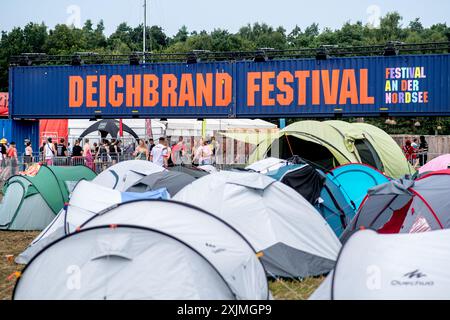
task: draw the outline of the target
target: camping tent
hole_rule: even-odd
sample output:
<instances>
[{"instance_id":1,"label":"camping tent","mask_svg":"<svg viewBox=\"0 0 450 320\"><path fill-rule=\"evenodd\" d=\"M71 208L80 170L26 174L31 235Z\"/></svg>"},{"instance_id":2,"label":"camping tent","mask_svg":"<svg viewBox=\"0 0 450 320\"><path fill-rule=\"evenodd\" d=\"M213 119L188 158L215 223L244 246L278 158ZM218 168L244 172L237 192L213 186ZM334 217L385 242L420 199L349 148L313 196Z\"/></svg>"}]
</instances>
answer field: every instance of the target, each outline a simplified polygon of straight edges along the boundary
<instances>
[{"instance_id":1,"label":"camping tent","mask_svg":"<svg viewBox=\"0 0 450 320\"><path fill-rule=\"evenodd\" d=\"M388 182L390 180L385 175L369 165L363 164L352 164L354 163L340 166L333 169L327 174L332 181L344 191L344 195L348 203L357 210L365 197L369 189L375 186Z\"/></svg>"},{"instance_id":2,"label":"camping tent","mask_svg":"<svg viewBox=\"0 0 450 320\"><path fill-rule=\"evenodd\" d=\"M245 168L246 170L253 171L265 174L270 171L273 171L287 164L287 161L282 159L271 157L270 157L257 161L246 167Z\"/></svg>"},{"instance_id":3,"label":"camping tent","mask_svg":"<svg viewBox=\"0 0 450 320\"><path fill-rule=\"evenodd\" d=\"M323 122L307 120L294 123L281 130L278 135L269 143L260 143L250 158L250 164L268 156L286 159L297 155L329 170L337 166L349 163L366 163L395 178L413 174L414 170L407 161L400 148L392 138L381 130L368 124L356 124L333 120Z\"/></svg>"},{"instance_id":4,"label":"camping tent","mask_svg":"<svg viewBox=\"0 0 450 320\"><path fill-rule=\"evenodd\" d=\"M99 174L93 181L94 183L113 189L121 191L125 191L135 183L144 177L150 174L166 170L164 168L148 161L142 160L130 160L126 161L120 162L108 168Z\"/></svg>"},{"instance_id":5,"label":"camping tent","mask_svg":"<svg viewBox=\"0 0 450 320\"><path fill-rule=\"evenodd\" d=\"M144 177L131 186L127 191L130 192L142 192L154 190L164 188L166 188L170 195L173 196L185 186L194 181L195 181L195 178L185 173L174 171L163 171L154 173Z\"/></svg>"},{"instance_id":6,"label":"camping tent","mask_svg":"<svg viewBox=\"0 0 450 320\"><path fill-rule=\"evenodd\" d=\"M419 174L425 174L428 172L443 170L448 169L450 168L450 154L444 154L433 159L428 162L420 168L419 169Z\"/></svg>"},{"instance_id":7,"label":"camping tent","mask_svg":"<svg viewBox=\"0 0 450 320\"><path fill-rule=\"evenodd\" d=\"M266 299L268 295L268 286L264 269L253 247L239 232L226 222L206 211L191 205L171 200L147 200L145 201L137 201L120 206L116 209L97 215L82 225L81 229L108 224L123 224L145 227L162 231L181 240L197 250L211 262L223 276L225 280L239 299Z\"/></svg>"},{"instance_id":8,"label":"camping tent","mask_svg":"<svg viewBox=\"0 0 450 320\"><path fill-rule=\"evenodd\" d=\"M242 233L262 256L262 260L270 276L295 277L305 277L327 273L333 267L340 245L339 241L324 219L320 215L308 202L293 189L267 176L253 172L241 172L221 171L204 177L195 181L178 192L174 199L196 205L225 220Z\"/></svg>"},{"instance_id":9,"label":"camping tent","mask_svg":"<svg viewBox=\"0 0 450 320\"><path fill-rule=\"evenodd\" d=\"M63 208L65 202L67 202L71 189L75 183L83 179L92 180L95 176L95 172L84 166L64 167L48 166L41 166L39 170L35 176L17 175L10 178L5 184L3 192L4 194L2 204L0 204L0 229L13 230L42 230L54 219L56 214Z\"/></svg>"},{"instance_id":10,"label":"camping tent","mask_svg":"<svg viewBox=\"0 0 450 320\"><path fill-rule=\"evenodd\" d=\"M338 237L339 237L356 213L356 207L350 203L346 194L344 187L340 183L336 184L333 180L334 178L332 174L326 174L318 169L314 169L312 165L306 164L294 164L289 161L296 159L284 160L273 158L267 158L256 162L246 168L253 168L265 173L273 178L282 182L288 185L294 189L315 206L328 223ZM363 175L358 178L365 178Z\"/></svg>"},{"instance_id":11,"label":"camping tent","mask_svg":"<svg viewBox=\"0 0 450 320\"><path fill-rule=\"evenodd\" d=\"M56 242L36 257L25 270L15 288L13 300L26 300L43 299L50 300L79 300L170 299L233 299L233 294L219 273L202 255L179 240L161 232L134 227L119 226L114 229L105 226L100 228L90 229L70 235ZM84 275L68 283L67 271Z\"/></svg>"},{"instance_id":12,"label":"camping tent","mask_svg":"<svg viewBox=\"0 0 450 320\"><path fill-rule=\"evenodd\" d=\"M175 172L179 172L187 174L197 179L209 174L209 172L200 168L196 166L190 166L180 165L176 165L178 166L169 167L168 170Z\"/></svg>"},{"instance_id":13,"label":"camping tent","mask_svg":"<svg viewBox=\"0 0 450 320\"><path fill-rule=\"evenodd\" d=\"M450 230L442 230L430 232L411 234L398 234L382 235L367 229L356 233L344 244L341 251L334 270L314 293L310 298L318 300L331 299L360 300L408 300L449 299L450 273Z\"/></svg>"},{"instance_id":14,"label":"camping tent","mask_svg":"<svg viewBox=\"0 0 450 320\"><path fill-rule=\"evenodd\" d=\"M80 181L74 189L71 195L69 202L48 225L32 242L29 247L16 258L16 263L25 264L40 250L51 242L75 231L76 228L92 217L97 213L102 212L121 203L124 203L141 199L168 199L170 196L166 189L160 189L148 192L140 193L122 192L97 185L92 182L84 181Z\"/></svg>"},{"instance_id":15,"label":"camping tent","mask_svg":"<svg viewBox=\"0 0 450 320\"><path fill-rule=\"evenodd\" d=\"M316 204L326 179L315 169L311 166L306 164L287 164L275 170L269 171L266 175L289 186L295 190L305 198L309 202L314 205Z\"/></svg>"},{"instance_id":16,"label":"camping tent","mask_svg":"<svg viewBox=\"0 0 450 320\"><path fill-rule=\"evenodd\" d=\"M350 222L356 211L356 209L353 205L349 204L345 195L345 191L342 186L335 184L330 177L332 175L328 175L319 170L317 171L324 176L325 182L321 191L319 201L314 205L328 223L338 237L339 237Z\"/></svg>"},{"instance_id":17,"label":"camping tent","mask_svg":"<svg viewBox=\"0 0 450 320\"><path fill-rule=\"evenodd\" d=\"M443 170L430 173L416 180L395 180L375 187L369 190L366 198L360 208L357 214L343 234L341 240L345 241L353 233L357 230L363 227L373 229L381 233L413 233L448 228L450 227L450 199L448 195L450 194L450 170Z\"/></svg>"},{"instance_id":18,"label":"camping tent","mask_svg":"<svg viewBox=\"0 0 450 320\"><path fill-rule=\"evenodd\" d=\"M102 138L106 138L109 134L113 138L117 138L120 130L120 121L113 119L105 119L94 123L89 127L80 135L79 139L81 139L93 132L100 132ZM130 127L125 124L122 124L123 131L124 131L130 134L137 140L139 137Z\"/></svg>"},{"instance_id":19,"label":"camping tent","mask_svg":"<svg viewBox=\"0 0 450 320\"><path fill-rule=\"evenodd\" d=\"M223 221L199 208L169 200L137 200L114 206L92 217L78 228L79 232L55 242L35 256L24 271L15 291L15 298L80 299L98 298L195 299L267 299L269 295L267 280L263 267L251 245L234 229ZM81 266L91 284L74 293L65 286L67 267L74 264ZM64 253L73 252L68 259L59 259L61 252L58 243L63 243ZM155 239L148 235L136 239L136 231L158 235ZM97 231L97 236L84 237L92 229ZM176 245L168 246L166 242L169 238L176 241ZM135 243L142 245L142 249L134 250ZM186 254L186 247L196 254ZM76 237L73 243L65 240ZM46 279L50 273L53 279ZM112 230L104 226L114 226ZM120 265L119 261L128 262Z\"/></svg>"}]
</instances>

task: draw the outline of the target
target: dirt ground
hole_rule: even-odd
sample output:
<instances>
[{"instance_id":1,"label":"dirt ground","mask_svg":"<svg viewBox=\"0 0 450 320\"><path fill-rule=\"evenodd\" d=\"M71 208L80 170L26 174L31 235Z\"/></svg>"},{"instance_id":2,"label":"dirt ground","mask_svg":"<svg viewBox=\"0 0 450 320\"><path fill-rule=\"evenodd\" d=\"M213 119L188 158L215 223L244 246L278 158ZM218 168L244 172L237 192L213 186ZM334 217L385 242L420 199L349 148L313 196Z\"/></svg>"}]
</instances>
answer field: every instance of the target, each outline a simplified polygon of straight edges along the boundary
<instances>
[{"instance_id":1,"label":"dirt ground","mask_svg":"<svg viewBox=\"0 0 450 320\"><path fill-rule=\"evenodd\" d=\"M39 232L22 232L0 231L0 300L10 300L16 279L16 272L22 271L22 266L14 263L14 258L25 249L30 242L37 236ZM292 300L298 300L307 299L323 280L323 278L310 278L302 281L290 280L280 280L270 281L270 288L275 299Z\"/></svg>"},{"instance_id":2,"label":"dirt ground","mask_svg":"<svg viewBox=\"0 0 450 320\"><path fill-rule=\"evenodd\" d=\"M29 243L37 236L39 232L22 232L0 231L0 300L11 299L13 289L16 279L14 273L22 270L22 266L14 263L13 259L26 248Z\"/></svg>"}]
</instances>

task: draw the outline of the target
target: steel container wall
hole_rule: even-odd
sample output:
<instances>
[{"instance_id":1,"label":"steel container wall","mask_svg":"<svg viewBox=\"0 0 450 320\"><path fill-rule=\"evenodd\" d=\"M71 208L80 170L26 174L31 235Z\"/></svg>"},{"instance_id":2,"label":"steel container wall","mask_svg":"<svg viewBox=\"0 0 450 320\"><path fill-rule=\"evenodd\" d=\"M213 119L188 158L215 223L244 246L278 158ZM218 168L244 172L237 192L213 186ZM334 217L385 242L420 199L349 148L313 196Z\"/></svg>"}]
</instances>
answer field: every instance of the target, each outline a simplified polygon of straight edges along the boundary
<instances>
[{"instance_id":1,"label":"steel container wall","mask_svg":"<svg viewBox=\"0 0 450 320\"><path fill-rule=\"evenodd\" d=\"M439 116L450 115L450 54L435 54L433 55L414 55L331 58L324 60L308 59L276 60L264 62L214 62L191 64L172 63L168 64L147 64L138 66L124 65L54 66L24 67L13 67L10 71L10 112L13 118L92 118L96 116L104 118L128 118L137 117L160 118L213 118L236 117L248 118L267 117L322 117L345 116L378 116L382 114L410 116ZM192 74L194 92L197 86L196 73L204 75L208 73L215 75L226 72L232 79L232 86L226 86L230 97L225 106L210 105L205 107L206 100L202 99L203 106L199 106L197 98L194 106L162 106L161 101L154 107L121 106L115 108L108 102L107 107L86 107L86 93L84 92L84 104L77 108L69 108L69 76L79 76L84 79L90 75L121 76L141 74L152 74L160 78L166 74L174 74L180 84L181 74ZM394 79L400 81L417 80L417 87L407 91L411 94L415 92L426 92L428 101L424 103L386 103L386 69L415 67L422 68L424 77L417 79ZM281 72L292 75L293 81L283 83L292 88L293 98L282 103L277 97L286 97L282 86L283 82L278 83ZM338 100L344 87L350 88L356 95L357 102L350 99ZM319 74L317 85L318 90L317 101L312 101L312 74ZM297 71L310 72L304 86L299 86L299 82L295 75ZM342 84L344 69L347 75L354 76L355 86L352 90L353 82ZM249 71L256 75L253 86L249 86ZM325 91L333 93L332 97L325 102ZM248 96L254 97L254 105L249 105ZM367 83L367 95L363 94L363 83ZM322 72L330 75L330 79L322 78ZM363 72L367 72L367 82L364 81ZM299 97L305 97L304 103L299 103ZM267 76L263 82L261 71ZM93 98L98 99L99 95L94 93ZM217 98L213 92L212 102ZM268 103L275 98L275 104ZM248 88L257 89L254 93ZM333 71L337 76L332 79ZM263 91L266 98L263 102Z\"/></svg>"},{"instance_id":2,"label":"steel container wall","mask_svg":"<svg viewBox=\"0 0 450 320\"><path fill-rule=\"evenodd\" d=\"M338 114L345 116L378 116L382 113L413 116L420 115L450 115L450 54L442 55L403 55L391 57L378 56L372 57L358 57L330 58L326 60L307 59L297 60L280 60L257 63L247 62L239 62L236 68L236 80L238 88L245 88L248 84L248 72L274 72L278 74L283 71L288 71L293 74L297 71L330 70L339 70L339 79L337 87L339 93L342 86L341 82L343 69L354 70L356 77L357 90L360 95L360 79L359 70L367 68L368 76L368 94L374 98L374 104L367 104L361 103L351 104L349 99L346 104L325 104L323 86L320 82L320 104L313 105L311 99L311 81L306 82L306 105L299 106L297 102L299 90L295 90L293 103L289 105L279 105L272 106L262 105L260 94L255 96L255 106L249 107L247 101L247 90L237 90L237 112L241 117L258 115L259 116L298 116L307 117L334 116ZM428 103L406 103L388 104L385 99L386 69L397 67L423 67L426 78L418 80L418 91L428 91ZM274 99L281 92L277 88L276 80L272 80L270 84L274 86L274 90L270 92L269 98ZM255 83L261 87L261 79ZM293 87L299 85L294 82Z\"/></svg>"},{"instance_id":3,"label":"steel container wall","mask_svg":"<svg viewBox=\"0 0 450 320\"><path fill-rule=\"evenodd\" d=\"M25 139L30 139L32 146L34 152L37 152L39 148L39 121L27 120L12 120L8 119L6 120L0 120L0 132L1 138L6 138L8 141L8 143L15 142L17 147L18 153L20 154L24 153L25 149L25 145L24 143Z\"/></svg>"},{"instance_id":4,"label":"steel container wall","mask_svg":"<svg viewBox=\"0 0 450 320\"><path fill-rule=\"evenodd\" d=\"M106 107L100 107L90 108L86 106L86 89L83 93L85 103L80 107L69 107L69 76L79 76L85 80L87 76L98 76L105 75L109 78L114 75L118 75L125 79L127 75L136 75L153 74L159 78L159 90L161 86L161 78L163 74L172 74L176 76L179 88L181 86L180 79L182 74L191 74L193 79L194 91L197 85L195 76L198 72L203 75L210 73L215 77L219 74L228 73L232 77L232 63L212 63L182 64L181 63L133 65L102 65L14 67L10 69L10 94L11 116L17 118L91 118L96 116L105 118L160 117L188 117L192 118L207 117L227 117L232 111L231 103L225 106L206 106L205 99L202 99L203 107L198 106L198 100L196 101L197 106L176 106L172 105L165 107L161 104L161 92L159 91L159 103L152 107L137 106L127 107L124 102L120 107L112 107L108 100ZM94 99L99 100L99 92L93 95ZM212 99L213 103L217 100L213 91ZM213 86L215 90L216 84L214 80ZM126 89L119 89L120 93ZM232 85L228 86L232 91ZM142 96L144 90L140 90ZM107 84L107 89L109 94L109 88Z\"/></svg>"}]
</instances>

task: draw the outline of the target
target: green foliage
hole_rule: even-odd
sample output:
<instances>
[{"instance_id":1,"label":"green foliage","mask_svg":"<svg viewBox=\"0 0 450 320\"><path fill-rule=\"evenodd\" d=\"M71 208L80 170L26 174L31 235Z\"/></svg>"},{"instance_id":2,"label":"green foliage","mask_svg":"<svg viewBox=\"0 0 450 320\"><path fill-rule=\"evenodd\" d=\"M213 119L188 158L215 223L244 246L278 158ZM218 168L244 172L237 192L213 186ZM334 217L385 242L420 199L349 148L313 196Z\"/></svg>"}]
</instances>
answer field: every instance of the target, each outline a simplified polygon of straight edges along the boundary
<instances>
[{"instance_id":1,"label":"green foliage","mask_svg":"<svg viewBox=\"0 0 450 320\"><path fill-rule=\"evenodd\" d=\"M192 50L231 51L254 50L261 48L288 49L304 47L315 47L325 44L329 45L350 46L384 44L388 41L402 41L408 43L415 43L435 41L450 41L450 27L442 23L438 23L426 28L421 24L419 17L405 24L398 12L391 12L381 18L379 27L375 28L358 21L345 23L340 29L334 30L327 28L322 29L315 22L303 30L297 26L288 32L282 27L275 28L264 23L249 24L240 28L235 34L223 29L215 29L211 32L201 31L190 32L185 25L172 37L167 36L162 28L157 26L146 27L147 43L145 50L155 52L188 52ZM133 28L126 23L121 23L109 37L105 36L103 20L95 26L89 19L81 29L64 25L57 25L51 31L43 24L29 23L23 28L15 28L8 32L2 31L0 42L0 91L8 91L8 61L10 56L22 53L45 53L55 55L66 55L78 52L95 52L103 54L128 54L135 51L142 51L143 24ZM413 132L419 134L433 134L439 125L442 129L440 133L450 133L450 120L431 118L420 119L421 126L414 126L409 119L398 119L396 125L385 124L385 119L366 119L366 121L373 123L391 133Z\"/></svg>"}]
</instances>

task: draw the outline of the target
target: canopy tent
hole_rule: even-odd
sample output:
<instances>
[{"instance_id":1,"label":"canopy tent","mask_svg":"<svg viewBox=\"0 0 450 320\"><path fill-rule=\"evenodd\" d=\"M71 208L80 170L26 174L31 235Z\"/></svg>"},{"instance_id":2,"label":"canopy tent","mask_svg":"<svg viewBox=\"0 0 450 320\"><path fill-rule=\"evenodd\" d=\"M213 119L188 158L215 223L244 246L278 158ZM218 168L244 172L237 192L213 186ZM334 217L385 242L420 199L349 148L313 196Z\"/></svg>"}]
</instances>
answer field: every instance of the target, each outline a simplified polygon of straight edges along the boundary
<instances>
[{"instance_id":1,"label":"canopy tent","mask_svg":"<svg viewBox=\"0 0 450 320\"><path fill-rule=\"evenodd\" d=\"M237 129L254 130L271 130L276 129L276 125L261 119L207 119L205 125L206 136L212 136L215 131L230 131L232 132ZM166 136L190 136L199 137L203 136L202 131L203 121L195 119L167 119L166 124Z\"/></svg>"},{"instance_id":2,"label":"canopy tent","mask_svg":"<svg viewBox=\"0 0 450 320\"><path fill-rule=\"evenodd\" d=\"M39 254L25 269L16 285L13 296L13 300L98 300L177 299L187 300L192 299L216 299L225 300L234 299L233 293L221 275L206 258L197 251L180 240L157 230L126 226L118 226L112 229L108 225L72 234L54 243ZM68 269L83 275L77 284L68 283L67 275Z\"/></svg>"},{"instance_id":3,"label":"canopy tent","mask_svg":"<svg viewBox=\"0 0 450 320\"><path fill-rule=\"evenodd\" d=\"M120 121L113 119L105 119L96 122L89 127L81 134L79 138L81 139L93 132L99 131L102 138L107 138L108 134L112 136L112 138L117 138L120 128ZM128 133L132 135L135 139L139 139L139 137L128 125L122 124L123 131Z\"/></svg>"},{"instance_id":4,"label":"canopy tent","mask_svg":"<svg viewBox=\"0 0 450 320\"><path fill-rule=\"evenodd\" d=\"M333 267L340 245L339 241L331 229L317 211L300 195L296 191L280 182L261 174L253 172L241 172L221 171L201 178L183 188L174 198L203 208L226 221L243 234L262 256L262 261L265 266L269 276L278 277L307 277L327 273Z\"/></svg>"},{"instance_id":5,"label":"canopy tent","mask_svg":"<svg viewBox=\"0 0 450 320\"><path fill-rule=\"evenodd\" d=\"M93 181L94 183L113 189L124 191L126 190L142 178L153 173L161 172L165 170L164 168L148 161L142 160L131 160L120 162L108 168L99 174Z\"/></svg>"},{"instance_id":6,"label":"canopy tent","mask_svg":"<svg viewBox=\"0 0 450 320\"><path fill-rule=\"evenodd\" d=\"M399 147L392 138L381 130L368 124L357 124L334 120L321 122L317 121L307 120L294 123L281 130L277 136L269 141L261 142L250 157L250 163L270 156L285 159L298 155L328 170L347 163L363 163L371 165L389 176L396 178L413 174L414 170L407 161Z\"/></svg>"},{"instance_id":7,"label":"canopy tent","mask_svg":"<svg viewBox=\"0 0 450 320\"><path fill-rule=\"evenodd\" d=\"M53 241L76 231L76 228L95 215L119 204L133 201L141 199L168 199L170 196L165 188L142 193L122 192L104 187L98 185L92 182L84 181L80 181L74 189L71 195L69 202L58 214L48 225L16 259L16 263L25 264L43 248Z\"/></svg>"},{"instance_id":8,"label":"canopy tent","mask_svg":"<svg viewBox=\"0 0 450 320\"><path fill-rule=\"evenodd\" d=\"M56 214L63 208L64 203L68 201L69 193L76 182L83 180L92 180L96 175L93 171L84 166L63 167L49 166L41 166L37 174L33 176L21 175L17 175L10 178L5 184L3 190L4 197L0 206L0 229L13 230L43 230L54 219Z\"/></svg>"},{"instance_id":9,"label":"canopy tent","mask_svg":"<svg viewBox=\"0 0 450 320\"><path fill-rule=\"evenodd\" d=\"M332 170L327 174L334 184L340 187L340 189L344 191L344 195L347 201L356 211L365 197L369 189L375 186L388 182L389 178L371 166L363 164L356 164L352 163L337 167ZM352 214L351 218L353 218Z\"/></svg>"},{"instance_id":10,"label":"canopy tent","mask_svg":"<svg viewBox=\"0 0 450 320\"><path fill-rule=\"evenodd\" d=\"M128 192L142 192L154 190L164 188L166 188L171 196L173 196L185 186L194 181L195 181L195 178L185 173L173 171L162 171L160 172L154 173L144 177L127 189Z\"/></svg>"},{"instance_id":11,"label":"canopy tent","mask_svg":"<svg viewBox=\"0 0 450 320\"><path fill-rule=\"evenodd\" d=\"M150 230L166 235L183 243L203 257L217 271L232 294L232 298L243 299L267 299L269 295L268 286L264 269L255 252L249 243L240 233L223 221L205 211L189 205L169 200L137 200L110 207L95 215L80 224L76 229L81 231L113 225L120 228L122 225L143 230ZM171 270L165 270L171 266L165 264L165 268L159 270L152 281L138 282L145 287L158 287L163 293L166 289L159 286L171 287L170 294L165 298L170 299L190 298L184 296L193 289L191 288L185 292L177 292L185 290L184 284L186 280L193 281L197 279L191 275L180 272L176 277ZM156 264L162 260L169 259L172 264L188 270L195 269L197 273L206 272L196 266L195 261L191 261L188 268L183 255L176 255L182 261L172 260L172 252L169 247L159 251L159 255L150 260L133 260L142 262L140 267L147 271L148 264ZM36 296L47 289L45 285L41 285L29 278L32 286L38 286ZM30 262L29 266L33 266L40 255L44 254L49 249L44 249ZM100 270L109 275L109 265L100 266ZM66 293L64 288L59 284L57 294ZM83 291L80 298L86 299L89 293ZM202 298L211 300L216 296L211 294ZM165 283L154 282L158 278L165 278ZM118 288L117 295L123 294L124 289ZM106 286L105 282L99 282L99 286ZM39 272L46 272L44 265ZM153 246L158 246L158 242L151 242ZM55 258L55 253L47 255ZM147 298L156 298L159 296L150 296ZM114 250L120 246L113 245ZM25 268L24 275L29 271ZM179 284L180 278L184 280ZM57 269L55 275L59 274ZM129 278L123 280L131 281ZM200 282L203 286L207 284Z\"/></svg>"},{"instance_id":12,"label":"canopy tent","mask_svg":"<svg viewBox=\"0 0 450 320\"><path fill-rule=\"evenodd\" d=\"M378 234L370 230L364 230L356 233L346 242L341 251L334 270L309 299L316 300L342 299L347 300L427 300L431 299L438 300L449 299L450 273L450 230L443 230L431 232L410 234L392 234L388 235Z\"/></svg>"},{"instance_id":13,"label":"canopy tent","mask_svg":"<svg viewBox=\"0 0 450 320\"><path fill-rule=\"evenodd\" d=\"M416 180L396 180L380 185L369 190L366 198L360 208L357 214L343 234L341 240L345 241L357 230L363 227L372 229L382 233L414 233L442 229L450 227L450 200L448 196L450 193L450 170L435 171Z\"/></svg>"},{"instance_id":14,"label":"canopy tent","mask_svg":"<svg viewBox=\"0 0 450 320\"><path fill-rule=\"evenodd\" d=\"M446 154L439 156L429 161L419 169L419 173L420 175L425 174L429 172L437 171L441 170L450 169L450 154Z\"/></svg>"}]
</instances>

